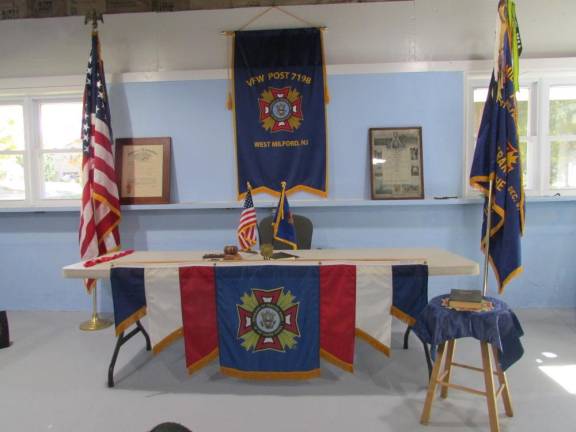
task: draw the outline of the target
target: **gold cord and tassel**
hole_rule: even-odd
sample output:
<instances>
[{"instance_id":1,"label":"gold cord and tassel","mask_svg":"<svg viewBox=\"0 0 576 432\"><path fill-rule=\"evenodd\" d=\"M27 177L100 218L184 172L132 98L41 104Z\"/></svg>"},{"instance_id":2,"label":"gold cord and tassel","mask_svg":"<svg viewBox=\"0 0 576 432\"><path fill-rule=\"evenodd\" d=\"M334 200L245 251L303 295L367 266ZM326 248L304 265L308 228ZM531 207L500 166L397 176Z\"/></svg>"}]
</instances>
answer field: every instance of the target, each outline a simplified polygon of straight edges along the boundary
<instances>
[{"instance_id":1,"label":"gold cord and tassel","mask_svg":"<svg viewBox=\"0 0 576 432\"><path fill-rule=\"evenodd\" d=\"M234 45L235 33L230 31L227 35L227 57L228 61L227 74L227 84L228 88L227 95L226 106L227 110L231 111L234 109L233 90L233 79L234 57Z\"/></svg>"}]
</instances>

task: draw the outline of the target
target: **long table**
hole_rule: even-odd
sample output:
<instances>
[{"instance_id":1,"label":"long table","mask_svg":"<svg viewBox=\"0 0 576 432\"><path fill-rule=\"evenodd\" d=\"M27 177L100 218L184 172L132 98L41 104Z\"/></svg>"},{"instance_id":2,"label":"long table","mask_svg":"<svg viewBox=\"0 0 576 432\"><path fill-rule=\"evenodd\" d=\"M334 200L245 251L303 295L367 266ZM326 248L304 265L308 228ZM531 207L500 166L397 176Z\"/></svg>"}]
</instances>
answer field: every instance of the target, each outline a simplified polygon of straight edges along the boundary
<instances>
[{"instance_id":1,"label":"long table","mask_svg":"<svg viewBox=\"0 0 576 432\"><path fill-rule=\"evenodd\" d=\"M473 275L478 274L479 268L477 263L455 254L441 249L433 248L397 248L395 249L326 249L286 251L297 256L296 258L266 261L258 254L241 253L242 259L237 261L223 261L219 260L213 263L218 266L277 265L303 265L326 264L388 264L412 262L426 263L428 267L428 275L433 276L464 275ZM87 267L81 262L63 267L63 273L66 278L82 278L109 279L111 267L153 267L166 265L199 266L211 265L211 260L202 259L206 251L136 251L128 255L106 262ZM134 335L141 332L146 339L146 348L150 350L150 338L139 320L135 322L136 328L124 336L124 330L119 334L108 373L108 383L110 387L114 386L113 371L120 347ZM404 339L404 348L407 348L407 344L410 327L408 327ZM425 346L429 371L431 366L426 345Z\"/></svg>"},{"instance_id":2,"label":"long table","mask_svg":"<svg viewBox=\"0 0 576 432\"><path fill-rule=\"evenodd\" d=\"M296 262L342 262L375 261L391 262L398 261L425 261L429 268L429 275L434 276L465 275L475 275L479 273L478 263L461 256L439 248L363 248L361 249L322 249L287 251L298 256ZM201 263L206 264L207 260L202 258L208 251L136 251L131 254L117 259L113 261L97 264L91 267L85 267L83 261L63 267L63 277L68 278L79 278L108 279L111 266L156 264L167 263L196 264ZM218 264L233 265L263 264L263 258L257 254L240 253L243 259L239 261L225 261ZM275 260L274 264L280 264L286 260Z\"/></svg>"}]
</instances>

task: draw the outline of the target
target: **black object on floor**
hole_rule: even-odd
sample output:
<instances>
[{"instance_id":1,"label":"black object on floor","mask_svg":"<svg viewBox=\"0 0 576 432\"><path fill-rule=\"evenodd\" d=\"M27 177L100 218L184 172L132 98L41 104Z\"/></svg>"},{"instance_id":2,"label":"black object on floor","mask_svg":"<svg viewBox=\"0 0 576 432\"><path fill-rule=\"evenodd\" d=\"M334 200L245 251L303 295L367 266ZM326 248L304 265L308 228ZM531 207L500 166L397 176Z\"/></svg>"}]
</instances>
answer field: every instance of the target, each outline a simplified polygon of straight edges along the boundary
<instances>
[{"instance_id":1,"label":"black object on floor","mask_svg":"<svg viewBox=\"0 0 576 432\"><path fill-rule=\"evenodd\" d=\"M166 422L160 424L153 428L150 432L192 432L191 430L180 424L172 422Z\"/></svg>"},{"instance_id":2,"label":"black object on floor","mask_svg":"<svg viewBox=\"0 0 576 432\"><path fill-rule=\"evenodd\" d=\"M3 348L10 346L10 342L8 322L7 315L6 311L0 311L0 349Z\"/></svg>"}]
</instances>

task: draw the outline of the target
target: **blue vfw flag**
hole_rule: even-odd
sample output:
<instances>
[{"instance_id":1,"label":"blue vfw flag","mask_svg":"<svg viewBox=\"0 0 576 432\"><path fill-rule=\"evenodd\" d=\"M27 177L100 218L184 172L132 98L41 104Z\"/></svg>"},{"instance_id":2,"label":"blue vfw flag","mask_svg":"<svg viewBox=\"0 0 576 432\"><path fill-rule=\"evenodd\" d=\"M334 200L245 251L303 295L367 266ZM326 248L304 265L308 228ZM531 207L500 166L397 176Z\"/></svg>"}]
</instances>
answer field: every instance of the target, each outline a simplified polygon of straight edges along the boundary
<instances>
[{"instance_id":1,"label":"blue vfw flag","mask_svg":"<svg viewBox=\"0 0 576 432\"><path fill-rule=\"evenodd\" d=\"M513 56L517 44L510 23L515 23L515 18L510 16L508 5L511 1L501 0L498 9L500 20L500 32L498 61L492 76L481 122L470 175L470 184L483 192L486 197L484 207L484 219L482 229L482 250L486 250L485 239L489 184L493 180L493 199L490 211L491 217L489 256L498 284L500 294L508 282L522 271L520 237L523 233L524 227L525 202L523 186L522 169L519 147L517 119L518 114L515 92Z\"/></svg>"},{"instance_id":2,"label":"blue vfw flag","mask_svg":"<svg viewBox=\"0 0 576 432\"><path fill-rule=\"evenodd\" d=\"M246 194L247 181L253 186L252 193L267 192L277 195L282 181L286 181L290 188L288 192L303 190L325 197L327 193L325 101L327 97L321 31L317 28L290 29L236 32L234 36L234 100L239 196Z\"/></svg>"},{"instance_id":3,"label":"blue vfw flag","mask_svg":"<svg viewBox=\"0 0 576 432\"><path fill-rule=\"evenodd\" d=\"M279 378L304 379L319 376L320 357L319 266L245 266L216 268L215 275L220 364L223 373L242 378Z\"/></svg>"}]
</instances>

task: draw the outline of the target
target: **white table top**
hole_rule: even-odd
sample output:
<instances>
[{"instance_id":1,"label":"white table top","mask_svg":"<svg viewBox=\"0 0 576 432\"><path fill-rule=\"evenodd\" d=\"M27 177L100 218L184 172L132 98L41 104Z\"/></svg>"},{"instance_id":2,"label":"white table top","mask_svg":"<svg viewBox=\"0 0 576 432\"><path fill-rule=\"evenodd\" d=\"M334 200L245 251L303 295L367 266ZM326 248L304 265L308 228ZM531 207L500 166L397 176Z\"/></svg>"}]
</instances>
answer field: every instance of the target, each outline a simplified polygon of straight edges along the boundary
<instances>
[{"instance_id":1,"label":"white table top","mask_svg":"<svg viewBox=\"0 0 576 432\"><path fill-rule=\"evenodd\" d=\"M372 249L316 249L310 250L284 251L300 257L292 260L280 260L264 261L260 255L254 254L240 253L243 259L239 261L219 261L216 265L295 264L312 264L316 262L333 263L383 262L406 261L427 261L430 276L455 275L475 275L479 273L478 263L453 253L437 248L376 248ZM197 265L212 265L213 261L202 259L203 254L215 251L135 251L135 252L112 261L99 264L87 268L80 262L63 267L63 276L67 278L86 278L103 279L108 278L111 266L159 265L166 264Z\"/></svg>"}]
</instances>

